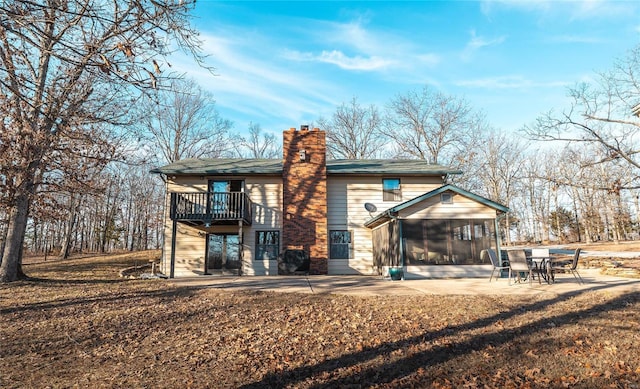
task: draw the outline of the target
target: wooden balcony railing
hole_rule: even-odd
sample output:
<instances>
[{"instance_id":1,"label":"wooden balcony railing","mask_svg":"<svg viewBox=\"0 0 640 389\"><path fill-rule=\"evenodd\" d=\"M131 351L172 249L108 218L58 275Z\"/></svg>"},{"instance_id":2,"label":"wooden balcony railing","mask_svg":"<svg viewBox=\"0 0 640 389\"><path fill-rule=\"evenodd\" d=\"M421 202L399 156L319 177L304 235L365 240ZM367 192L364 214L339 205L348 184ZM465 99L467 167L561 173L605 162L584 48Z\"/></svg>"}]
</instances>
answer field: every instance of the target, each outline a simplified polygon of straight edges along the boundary
<instances>
[{"instance_id":1,"label":"wooden balcony railing","mask_svg":"<svg viewBox=\"0 0 640 389\"><path fill-rule=\"evenodd\" d=\"M240 221L247 225L251 224L252 217L251 212L252 206L251 201L246 193L238 192L171 192L171 201L170 216L172 220L189 222L192 224L229 224Z\"/></svg>"}]
</instances>

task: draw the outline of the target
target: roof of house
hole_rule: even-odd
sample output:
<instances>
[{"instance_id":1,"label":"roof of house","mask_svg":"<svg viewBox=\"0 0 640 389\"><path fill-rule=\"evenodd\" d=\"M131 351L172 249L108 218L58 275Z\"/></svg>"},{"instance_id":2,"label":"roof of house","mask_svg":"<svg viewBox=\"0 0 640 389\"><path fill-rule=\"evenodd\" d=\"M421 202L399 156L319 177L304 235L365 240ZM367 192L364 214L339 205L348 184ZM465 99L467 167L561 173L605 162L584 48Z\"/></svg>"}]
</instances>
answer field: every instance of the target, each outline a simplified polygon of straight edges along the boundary
<instances>
[{"instance_id":1,"label":"roof of house","mask_svg":"<svg viewBox=\"0 0 640 389\"><path fill-rule=\"evenodd\" d=\"M151 170L152 173L171 175L208 175L212 174L219 175L252 174L282 174L282 159L185 159L160 167Z\"/></svg>"},{"instance_id":2,"label":"roof of house","mask_svg":"<svg viewBox=\"0 0 640 389\"><path fill-rule=\"evenodd\" d=\"M405 209L421 202L427 199L447 191L451 191L471 199L479 203L497 210L504 213L508 212L509 208L491 200L477 195L451 184L447 184L438 188L388 209L365 222L364 227L373 228L390 220L401 211Z\"/></svg>"},{"instance_id":3,"label":"roof of house","mask_svg":"<svg viewBox=\"0 0 640 389\"><path fill-rule=\"evenodd\" d=\"M282 159L187 159L153 169L151 173L171 175L216 175L259 174L271 174L278 175L282 174ZM327 174L389 175L436 175L463 174L460 170L445 167L441 165L432 164L424 160L392 160L388 159L362 160L340 160L327 160Z\"/></svg>"},{"instance_id":4,"label":"roof of house","mask_svg":"<svg viewBox=\"0 0 640 389\"><path fill-rule=\"evenodd\" d=\"M338 159L340 160L327 160L327 174L357 174L361 175L372 174L382 174L387 175L391 174L406 175L433 175L462 174L462 171L431 163L425 160L388 159L358 160Z\"/></svg>"}]
</instances>

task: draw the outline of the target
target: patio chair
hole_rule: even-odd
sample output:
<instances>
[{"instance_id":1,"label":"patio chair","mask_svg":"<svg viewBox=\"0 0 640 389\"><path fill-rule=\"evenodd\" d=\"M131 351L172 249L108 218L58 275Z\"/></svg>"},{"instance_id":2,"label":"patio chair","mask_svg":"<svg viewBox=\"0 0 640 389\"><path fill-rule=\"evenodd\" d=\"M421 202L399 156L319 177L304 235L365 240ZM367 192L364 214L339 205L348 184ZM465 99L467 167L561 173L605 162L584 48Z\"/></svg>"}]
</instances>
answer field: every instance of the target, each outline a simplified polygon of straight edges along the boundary
<instances>
[{"instance_id":1,"label":"patio chair","mask_svg":"<svg viewBox=\"0 0 640 389\"><path fill-rule=\"evenodd\" d=\"M493 268L491 273L489 283L491 281L495 272L498 271L498 276L497 274L496 279L498 278L502 270L506 270L509 269L509 266L503 266L496 253L494 249L486 249L481 252L481 260L485 260L486 256L488 256L491 262Z\"/></svg>"},{"instance_id":2,"label":"patio chair","mask_svg":"<svg viewBox=\"0 0 640 389\"><path fill-rule=\"evenodd\" d=\"M527 273L528 280L530 285L534 276L534 270L527 261L526 254L524 250L508 250L509 266L509 284L511 284L511 280L514 273L519 283L522 281L521 273ZM538 279L539 283L541 283L539 277Z\"/></svg>"},{"instance_id":3,"label":"patio chair","mask_svg":"<svg viewBox=\"0 0 640 389\"><path fill-rule=\"evenodd\" d=\"M584 281L577 270L577 267L581 251L581 248L576 249L572 260L558 261L553 261L551 265L554 273L558 270L562 270L570 272L579 283L584 283Z\"/></svg>"}]
</instances>

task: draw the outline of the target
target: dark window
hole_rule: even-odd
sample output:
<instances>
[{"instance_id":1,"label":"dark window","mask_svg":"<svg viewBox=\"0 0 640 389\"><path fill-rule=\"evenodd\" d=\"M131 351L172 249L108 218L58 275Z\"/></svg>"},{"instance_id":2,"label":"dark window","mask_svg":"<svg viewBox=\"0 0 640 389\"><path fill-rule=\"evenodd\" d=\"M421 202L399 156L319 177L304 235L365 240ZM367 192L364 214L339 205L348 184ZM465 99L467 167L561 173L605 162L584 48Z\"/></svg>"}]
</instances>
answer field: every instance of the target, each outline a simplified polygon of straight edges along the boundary
<instances>
[{"instance_id":1,"label":"dark window","mask_svg":"<svg viewBox=\"0 0 640 389\"><path fill-rule=\"evenodd\" d=\"M351 232L344 230L337 230L333 231L330 231L330 258L335 259L349 259L351 250Z\"/></svg>"},{"instance_id":2,"label":"dark window","mask_svg":"<svg viewBox=\"0 0 640 389\"><path fill-rule=\"evenodd\" d=\"M448 204L452 204L453 202L453 197L451 193L442 193L441 196L441 203Z\"/></svg>"},{"instance_id":3,"label":"dark window","mask_svg":"<svg viewBox=\"0 0 640 389\"><path fill-rule=\"evenodd\" d=\"M255 260L277 260L279 253L279 231L272 230L270 231L256 231L255 256Z\"/></svg>"},{"instance_id":4,"label":"dark window","mask_svg":"<svg viewBox=\"0 0 640 389\"><path fill-rule=\"evenodd\" d=\"M383 179L383 201L399 201L402 199L401 192L400 183L400 179Z\"/></svg>"},{"instance_id":5,"label":"dark window","mask_svg":"<svg viewBox=\"0 0 640 389\"><path fill-rule=\"evenodd\" d=\"M481 252L486 249L495 247L495 241L494 221L490 219L447 219L443 220L402 220L402 239L405 258L407 263L411 265L451 265L482 264Z\"/></svg>"}]
</instances>

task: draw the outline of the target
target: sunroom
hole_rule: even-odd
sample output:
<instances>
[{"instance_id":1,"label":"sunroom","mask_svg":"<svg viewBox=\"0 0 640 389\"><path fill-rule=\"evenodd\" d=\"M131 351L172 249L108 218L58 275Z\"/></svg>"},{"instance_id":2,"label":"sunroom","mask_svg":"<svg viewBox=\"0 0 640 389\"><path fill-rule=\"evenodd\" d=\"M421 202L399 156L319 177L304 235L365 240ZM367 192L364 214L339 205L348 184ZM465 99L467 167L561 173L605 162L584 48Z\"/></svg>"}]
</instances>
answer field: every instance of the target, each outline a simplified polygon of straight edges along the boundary
<instances>
[{"instance_id":1,"label":"sunroom","mask_svg":"<svg viewBox=\"0 0 640 389\"><path fill-rule=\"evenodd\" d=\"M372 229L373 263L374 267L379 274L400 273L406 278L481 277L490 273L492 265L482 251L490 248L500 252L500 242L498 221L509 209L502 205L449 184L441 187L391 208L373 217L365 223L365 227Z\"/></svg>"}]
</instances>

